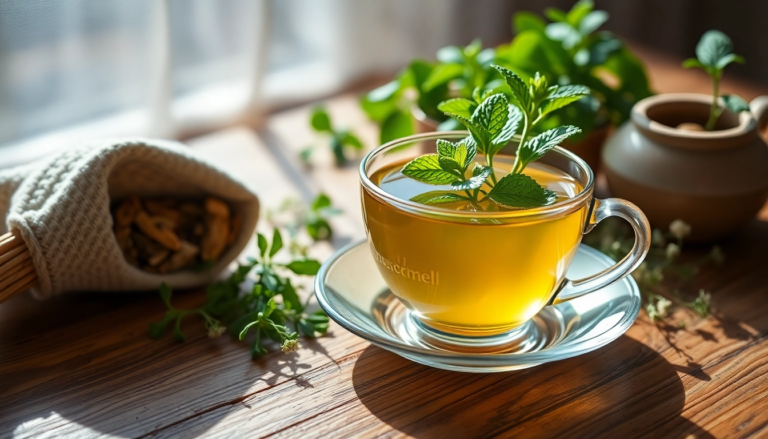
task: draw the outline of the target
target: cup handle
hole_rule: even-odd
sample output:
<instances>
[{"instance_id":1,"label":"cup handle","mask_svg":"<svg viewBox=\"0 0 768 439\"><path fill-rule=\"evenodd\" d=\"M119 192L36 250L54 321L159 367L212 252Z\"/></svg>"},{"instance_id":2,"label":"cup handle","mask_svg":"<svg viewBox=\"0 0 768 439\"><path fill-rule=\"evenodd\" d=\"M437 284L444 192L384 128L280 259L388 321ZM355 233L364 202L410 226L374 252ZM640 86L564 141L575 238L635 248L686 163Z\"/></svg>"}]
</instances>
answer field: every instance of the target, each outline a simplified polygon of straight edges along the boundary
<instances>
[{"instance_id":1,"label":"cup handle","mask_svg":"<svg viewBox=\"0 0 768 439\"><path fill-rule=\"evenodd\" d=\"M651 242L651 229L646 217L637 206L623 199L610 198L604 200L594 199L590 216L584 230L584 234L589 233L597 223L610 216L616 216L624 219L630 223L635 234L635 243L629 254L616 264L609 268L589 277L572 281L565 278L550 300L549 305L561 303L584 295L602 288L625 277L641 264L649 250Z\"/></svg>"}]
</instances>

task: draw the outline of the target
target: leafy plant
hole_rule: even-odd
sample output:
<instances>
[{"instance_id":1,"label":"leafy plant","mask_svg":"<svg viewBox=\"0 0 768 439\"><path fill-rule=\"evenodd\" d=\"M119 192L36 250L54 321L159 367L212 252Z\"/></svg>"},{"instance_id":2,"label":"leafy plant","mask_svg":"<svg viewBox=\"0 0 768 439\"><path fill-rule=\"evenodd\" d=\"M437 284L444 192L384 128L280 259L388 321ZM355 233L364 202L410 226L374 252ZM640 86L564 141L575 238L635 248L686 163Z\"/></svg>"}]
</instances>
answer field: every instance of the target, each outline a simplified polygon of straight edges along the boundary
<instances>
[{"instance_id":1,"label":"leafy plant","mask_svg":"<svg viewBox=\"0 0 768 439\"><path fill-rule=\"evenodd\" d=\"M293 254L306 254L307 247L301 244L299 233L303 229L313 241L329 239L333 232L329 219L339 214L341 210L333 206L330 198L326 194L320 193L309 206L296 199L288 198L282 202L278 209L267 211L267 220L274 226L286 229L290 238L289 248Z\"/></svg>"},{"instance_id":2,"label":"leafy plant","mask_svg":"<svg viewBox=\"0 0 768 439\"><path fill-rule=\"evenodd\" d=\"M437 154L429 154L414 159L403 167L402 174L425 183L437 185L451 185L452 191L433 191L415 196L410 200L425 204L438 204L464 200L476 205L487 200L509 207L528 208L551 204L556 201L556 195L522 173L527 165L539 159L564 140L580 131L578 127L570 126L555 127L531 138L531 129L546 118L548 114L577 100L590 93L587 87L574 85L562 86L549 86L545 77L537 74L526 83L511 70L494 65L495 69L504 77L518 106L512 105L504 94L487 92L482 95L479 88L474 89L474 100L459 98L452 99L439 104L440 109L463 124L471 135L456 144L442 139L437 141ZM497 180L493 163L494 157L516 134L522 122L522 130L514 164L510 173ZM475 162L468 178L468 172L478 153L483 153L487 166ZM483 189L484 184L488 186L489 190Z\"/></svg>"},{"instance_id":3,"label":"leafy plant","mask_svg":"<svg viewBox=\"0 0 768 439\"><path fill-rule=\"evenodd\" d=\"M683 291L692 282L702 266L713 263L719 265L724 262L724 256L721 249L716 246L705 256L694 259L681 260L685 237L691 232L691 227L679 219L670 224L669 230L665 232L659 229L653 229L651 248L645 260L632 274L641 291L646 312L652 321L659 322L670 317L672 311L676 308L688 309L700 317L707 317L711 312L711 295L701 288L695 296ZM621 220L610 218L597 225L594 230L583 239L585 243L596 248L616 260L623 258L630 250L634 243L634 236L628 224ZM678 327L686 323L679 322Z\"/></svg>"},{"instance_id":4,"label":"leafy plant","mask_svg":"<svg viewBox=\"0 0 768 439\"><path fill-rule=\"evenodd\" d=\"M651 95L644 67L623 42L610 32L598 30L610 17L605 11L595 10L592 0L580 0L568 12L553 8L545 9L545 15L551 22L547 23L541 16L528 12L518 12L513 18L513 25L516 35L512 42L497 49L496 63L511 69L524 77L531 77L537 72L547 77L550 82L560 84L583 84L591 89L591 95L579 100L575 105L555 111L541 130L564 124L579 126L586 132L609 123L617 125L628 120L632 106L639 100Z\"/></svg>"},{"instance_id":5,"label":"leafy plant","mask_svg":"<svg viewBox=\"0 0 768 439\"><path fill-rule=\"evenodd\" d=\"M685 68L701 68L711 77L713 91L713 99L710 108L710 113L704 129L708 131L714 130L717 120L726 108L736 113L749 110L749 104L737 95L727 94L720 96L719 91L719 83L725 67L733 62L744 63L744 58L733 53L733 47L730 38L720 31L710 30L703 34L696 48L696 58L689 58L682 63ZM719 100L722 96L724 107L719 107Z\"/></svg>"},{"instance_id":6,"label":"leafy plant","mask_svg":"<svg viewBox=\"0 0 768 439\"><path fill-rule=\"evenodd\" d=\"M222 322L227 322L231 334L241 340L252 334L251 354L254 358L267 353L264 343L268 338L279 343L282 351L286 353L297 349L299 333L306 337L315 337L327 333L329 319L322 310L312 313L306 313L306 305L302 303L290 278L282 274L290 272L303 276L314 276L320 268L320 262L305 257L295 258L284 264L273 259L283 246L282 236L276 228L270 244L265 236L258 234L259 256L238 267L228 279L213 284L207 288L207 302L198 308L190 309L177 309L172 304L172 290L164 282L160 287L160 295L168 310L161 321L150 325L150 336L158 339L166 330L167 326L173 322L174 337L180 342L187 339L181 330L181 320L190 315L198 315L203 318L210 338L221 336L227 330ZM246 279L252 272L255 277L253 285L248 291L242 290Z\"/></svg>"},{"instance_id":7,"label":"leafy plant","mask_svg":"<svg viewBox=\"0 0 768 439\"><path fill-rule=\"evenodd\" d=\"M318 133L328 134L330 137L330 147L335 159L337 165L342 166L347 163L347 158L345 154L345 147L358 151L364 148L363 143L351 131L344 129L337 129L333 127L330 116L324 107L318 106L311 111L310 124L313 129ZM301 160L305 163L309 163L312 154L315 148L314 146L309 146L301 151L300 156Z\"/></svg>"},{"instance_id":8,"label":"leafy plant","mask_svg":"<svg viewBox=\"0 0 768 439\"><path fill-rule=\"evenodd\" d=\"M444 130L456 129L459 125L457 121L447 118L438 108L439 103L451 97L471 98L473 90L478 87L484 87L496 74L490 66L496 52L492 49L483 49L479 39L464 47L451 46L440 49L437 53L437 63L416 59L400 72L392 82L373 90L362 97L360 104L371 120L375 121L380 127L380 140L382 144L415 133L413 111L415 106L428 118L441 123L439 129Z\"/></svg>"}]
</instances>

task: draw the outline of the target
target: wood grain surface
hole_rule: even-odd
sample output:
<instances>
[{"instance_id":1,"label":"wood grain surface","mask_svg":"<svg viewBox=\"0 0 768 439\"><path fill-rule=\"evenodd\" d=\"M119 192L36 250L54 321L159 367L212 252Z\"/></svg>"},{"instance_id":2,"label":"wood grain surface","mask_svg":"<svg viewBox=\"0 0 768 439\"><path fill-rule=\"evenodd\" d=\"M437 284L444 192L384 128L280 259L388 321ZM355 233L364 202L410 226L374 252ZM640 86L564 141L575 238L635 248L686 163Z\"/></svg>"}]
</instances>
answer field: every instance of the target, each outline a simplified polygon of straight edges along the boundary
<instances>
[{"instance_id":1,"label":"wood grain surface","mask_svg":"<svg viewBox=\"0 0 768 439\"><path fill-rule=\"evenodd\" d=\"M186 322L187 343L179 344L169 336L155 342L148 337L148 323L160 319L165 309L155 292L128 294L68 294L38 303L25 294L0 305L0 438L49 437L401 437L434 438L467 437L768 437L768 209L760 217L722 244L728 260L723 267L704 269L691 288L711 291L715 315L703 320L681 310L677 317L690 322L685 329L651 324L643 314L627 333L608 346L586 355L526 370L500 374L463 374L423 367L371 345L332 323L329 336L311 341L303 339L300 350L290 354L274 353L252 362L245 344L226 337L210 340L201 324ZM337 234L332 243L313 248L314 255L326 258L334 248L363 236L356 165L336 170L326 149L318 149L312 168L305 168L297 161L297 152L316 139L307 126L308 106L276 113L257 131L237 127L192 140L189 145L215 163L229 170L257 192L265 208L274 208L287 196L309 201L320 191L327 192L346 213L333 221ZM657 90L706 91L708 83L653 54L641 52L652 61L651 77ZM376 145L376 132L357 109L355 96L345 94L326 103L336 123L354 128L368 145ZM176 307L191 307L205 300L202 291L189 291L175 296ZM752 97L764 90L727 80L723 89ZM708 251L706 247L686 249L689 256Z\"/></svg>"}]
</instances>

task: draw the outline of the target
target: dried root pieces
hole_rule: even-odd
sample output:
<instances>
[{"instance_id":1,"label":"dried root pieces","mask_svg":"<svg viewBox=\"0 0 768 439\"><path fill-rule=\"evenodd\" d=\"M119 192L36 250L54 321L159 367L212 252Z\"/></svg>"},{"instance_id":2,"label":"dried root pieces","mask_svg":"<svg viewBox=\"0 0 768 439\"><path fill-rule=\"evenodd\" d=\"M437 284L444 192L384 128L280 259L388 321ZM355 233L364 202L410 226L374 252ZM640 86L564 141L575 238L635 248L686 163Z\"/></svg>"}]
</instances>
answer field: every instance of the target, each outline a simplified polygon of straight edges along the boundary
<instances>
[{"instance_id":1,"label":"dried root pieces","mask_svg":"<svg viewBox=\"0 0 768 439\"><path fill-rule=\"evenodd\" d=\"M151 273L170 273L205 263L209 264L217 260L228 246L234 242L240 229L241 220L239 214L232 215L229 206L221 200L211 197L201 200L149 199L144 201L132 195L119 203L113 211L115 238L127 261L132 265Z\"/></svg>"}]
</instances>

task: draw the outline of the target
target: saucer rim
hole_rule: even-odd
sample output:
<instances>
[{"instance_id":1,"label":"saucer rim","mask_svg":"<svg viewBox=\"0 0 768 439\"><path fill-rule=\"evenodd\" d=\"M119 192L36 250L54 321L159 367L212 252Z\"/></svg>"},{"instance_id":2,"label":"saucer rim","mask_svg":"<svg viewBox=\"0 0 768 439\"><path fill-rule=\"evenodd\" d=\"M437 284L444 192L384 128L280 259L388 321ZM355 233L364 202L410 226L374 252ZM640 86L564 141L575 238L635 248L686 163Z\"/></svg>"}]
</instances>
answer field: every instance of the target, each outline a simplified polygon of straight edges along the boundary
<instances>
[{"instance_id":1,"label":"saucer rim","mask_svg":"<svg viewBox=\"0 0 768 439\"><path fill-rule=\"evenodd\" d=\"M639 287L632 277L628 275L617 282L625 283L626 292L632 299L632 312L628 312L617 322L602 333L585 340L575 339L572 344L559 345L533 352L519 353L461 353L429 349L381 338L341 316L329 302L326 297L325 282L329 269L345 254L358 246L368 244L368 238L354 241L342 247L323 263L315 278L315 296L320 306L332 320L355 335L373 344L402 355L432 358L436 360L448 360L471 363L476 366L479 361L488 366L536 365L577 356L596 350L610 343L625 333L638 317L641 306L641 297ZM616 263L613 259L594 248L582 243L578 249L606 262L610 266Z\"/></svg>"}]
</instances>

